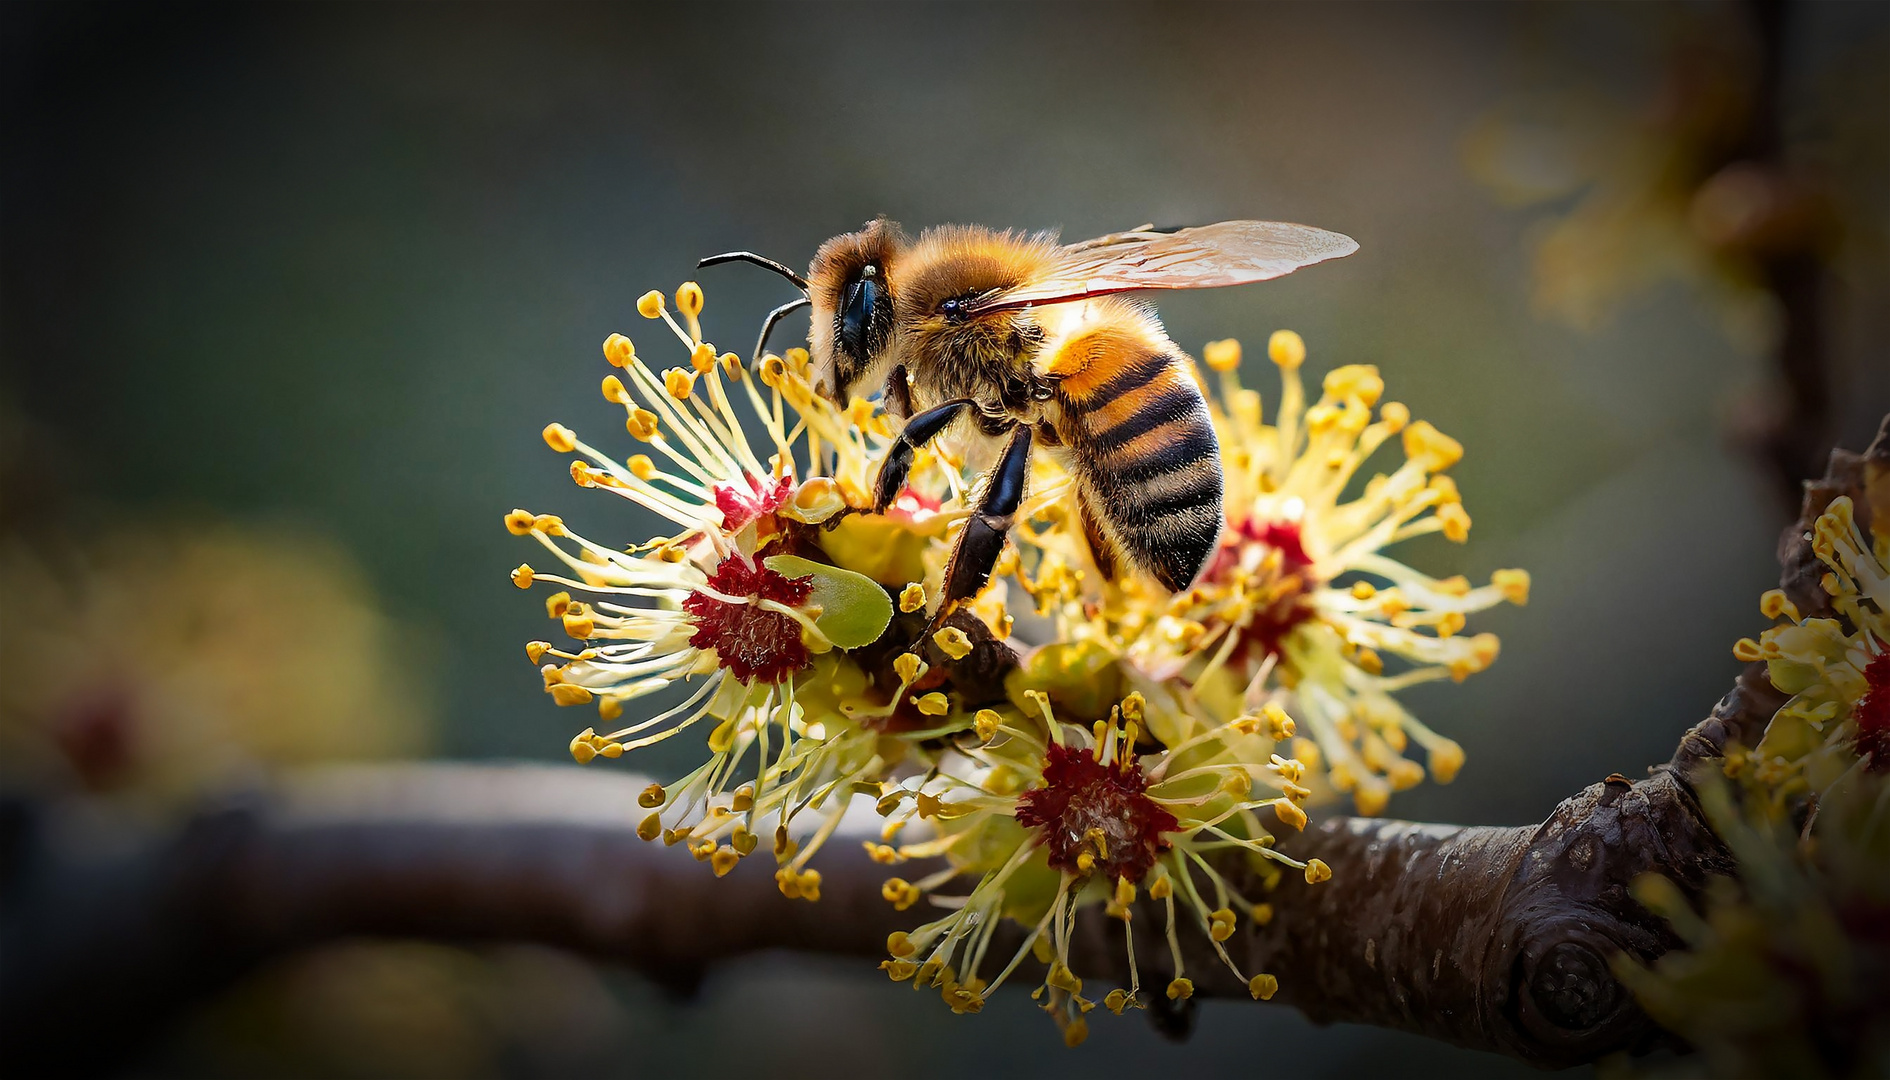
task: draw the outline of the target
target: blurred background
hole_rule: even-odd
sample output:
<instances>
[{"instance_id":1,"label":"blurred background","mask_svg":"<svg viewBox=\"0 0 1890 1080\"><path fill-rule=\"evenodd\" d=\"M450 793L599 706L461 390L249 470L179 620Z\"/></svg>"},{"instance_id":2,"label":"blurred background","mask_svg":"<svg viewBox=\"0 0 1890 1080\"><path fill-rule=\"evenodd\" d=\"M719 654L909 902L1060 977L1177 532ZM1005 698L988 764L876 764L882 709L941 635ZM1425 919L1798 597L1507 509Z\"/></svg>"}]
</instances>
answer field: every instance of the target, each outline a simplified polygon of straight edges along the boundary
<instances>
[{"instance_id":1,"label":"blurred background","mask_svg":"<svg viewBox=\"0 0 1890 1080\"><path fill-rule=\"evenodd\" d=\"M1817 472L1829 445L1863 447L1890 400L1890 6L1860 3L1567 5L808 5L746 6L3 6L0 20L0 781L15 799L104 800L160 829L203 799L302 763L380 757L567 759L573 717L554 710L522 653L544 616L505 576L529 551L499 521L514 505L563 515L588 536L644 536L631 512L576 490L538 432L554 418L581 430L615 420L597 393L605 335L643 331L634 298L693 277L698 256L746 247L803 265L820 241L884 212L911 227L953 221L1060 230L1071 240L1131 226L1254 217L1306 222L1354 235L1360 254L1262 287L1163 297L1162 317L1184 349L1231 335L1257 348L1276 327L1305 335L1312 374L1343 363L1379 364L1392 396L1467 446L1455 475L1477 524L1468 546L1415 541L1399 557L1436 575L1530 568L1533 601L1486 617L1505 649L1490 673L1409 693L1414 711L1469 752L1460 780L1397 795L1392 814L1465 824L1533 822L1586 783L1661 761L1730 684L1733 640L1755 630L1794 476ZM1289 1011L1207 1002L1192 1040L1176 1046L1134 1019L1100 1024L1071 1052L1020 993L966 1020L855 961L770 957L724 967L691 999L549 950L360 942L301 955L252 977L131 1058L140 1075L721 1075L764 1047L772 1074L1055 1075L1097 1069L1522 1075L1522 1066L1375 1029L1315 1028ZM741 352L785 285L758 270L703 270L709 338Z\"/></svg>"}]
</instances>

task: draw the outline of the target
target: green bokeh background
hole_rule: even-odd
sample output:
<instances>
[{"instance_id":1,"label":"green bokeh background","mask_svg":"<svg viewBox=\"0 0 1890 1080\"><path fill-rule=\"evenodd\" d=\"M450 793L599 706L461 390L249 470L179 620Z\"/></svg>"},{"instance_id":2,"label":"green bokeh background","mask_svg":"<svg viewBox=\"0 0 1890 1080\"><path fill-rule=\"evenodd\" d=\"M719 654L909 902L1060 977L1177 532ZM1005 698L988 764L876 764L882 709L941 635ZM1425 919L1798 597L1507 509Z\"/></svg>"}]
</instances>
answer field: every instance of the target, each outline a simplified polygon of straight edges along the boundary
<instances>
[{"instance_id":1,"label":"green bokeh background","mask_svg":"<svg viewBox=\"0 0 1890 1080\"><path fill-rule=\"evenodd\" d=\"M279 522L340 539L359 558L437 695L441 757L561 759L580 716L551 708L520 648L550 628L505 572L536 550L499 524L512 506L562 514L587 536L633 540L648 526L612 501L576 489L538 431L555 418L629 453L615 410L597 396L603 337L622 330L660 362L673 346L634 313L636 295L690 278L699 255L744 246L802 264L821 240L884 212L914 227L945 220L1061 230L1072 239L1135 225L1255 217L1302 221L1353 234L1360 254L1263 287L1163 297L1162 316L1185 349L1228 335L1248 342L1248 382L1275 399L1261 344L1279 326L1305 335L1312 376L1340 363L1377 363L1394 397L1468 447L1455 475L1477 524L1467 548L1428 538L1399 549L1406 561L1439 575L1522 565L1535 574L1532 603L1477 619L1505 642L1490 673L1408 694L1414 712L1464 745L1469 762L1457 783L1398 795L1393 813L1444 822L1525 823L1610 771L1638 775L1715 702L1735 670L1729 643L1756 630L1783 506L1727 433L1746 402L1772 393L1764 352L1734 343L1694 291L1670 284L1633 297L1609 326L1580 332L1534 314L1528 239L1541 214L1504 208L1465 171L1464 134L1494 107L1541 87L1571 85L1630 102L1653 88L1671 19L1722 17L1720 7L860 5L709 7L11 7L0 13L7 149L0 161L0 390L34 426L46 483L103 517L190 513ZM1192 1042L1173 1047L1135 1020L1094 1024L1089 1045L1068 1053L1020 994L963 1019L852 964L768 958L719 973L691 1005L616 976L581 1038L548 1021L524 1042L561 1049L476 1063L516 1074L563 1072L1050 1075L1091 1070L1520 1075L1520 1066L1380 1031L1313 1028L1290 1012L1208 1003ZM1889 399L1884 270L1890 112L1866 69L1886 58L1883 5L1804 6L1788 69L1795 135L1857 200L1827 308L1841 442L1861 446ZM710 339L741 351L783 284L755 270L704 270ZM288 1068L193 1045L174 1067Z\"/></svg>"}]
</instances>

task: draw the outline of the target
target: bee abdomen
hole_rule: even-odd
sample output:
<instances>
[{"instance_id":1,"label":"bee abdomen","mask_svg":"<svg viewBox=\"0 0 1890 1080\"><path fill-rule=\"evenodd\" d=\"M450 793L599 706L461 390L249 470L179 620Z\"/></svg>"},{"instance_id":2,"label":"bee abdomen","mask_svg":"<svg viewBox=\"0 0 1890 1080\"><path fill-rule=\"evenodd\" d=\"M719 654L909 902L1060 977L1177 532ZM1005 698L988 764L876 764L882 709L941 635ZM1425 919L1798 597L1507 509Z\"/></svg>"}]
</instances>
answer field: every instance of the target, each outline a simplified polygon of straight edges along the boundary
<instances>
[{"instance_id":1,"label":"bee abdomen","mask_svg":"<svg viewBox=\"0 0 1890 1080\"><path fill-rule=\"evenodd\" d=\"M1064 434L1073 464L1109 536L1136 563L1172 591L1189 586L1214 549L1222 527L1223 480L1217 441L1205 403L1182 358L1166 353L1141 352L1107 372L1084 371L1085 378L1067 380L1063 388Z\"/></svg>"}]
</instances>

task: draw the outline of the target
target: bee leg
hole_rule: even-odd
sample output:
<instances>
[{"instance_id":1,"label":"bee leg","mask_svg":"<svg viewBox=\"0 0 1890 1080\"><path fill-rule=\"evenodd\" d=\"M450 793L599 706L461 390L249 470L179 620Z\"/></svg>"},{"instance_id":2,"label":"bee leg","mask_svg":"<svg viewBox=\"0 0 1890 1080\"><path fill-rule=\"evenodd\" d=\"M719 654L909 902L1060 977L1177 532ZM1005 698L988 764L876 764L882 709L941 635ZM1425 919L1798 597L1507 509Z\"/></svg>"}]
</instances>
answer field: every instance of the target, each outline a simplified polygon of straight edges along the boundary
<instances>
[{"instance_id":1,"label":"bee leg","mask_svg":"<svg viewBox=\"0 0 1890 1080\"><path fill-rule=\"evenodd\" d=\"M999 462L993 471L977 508L967 520L956 544L945 574L943 595L932 622L936 623L948 615L958 602L975 596L984 588L997 561L1023 498L1032 442L1032 427L1020 424L1016 426Z\"/></svg>"},{"instance_id":2,"label":"bee leg","mask_svg":"<svg viewBox=\"0 0 1890 1080\"><path fill-rule=\"evenodd\" d=\"M880 465L875 485L874 513L884 513L904 487L917 449L933 439L972 402L968 399L958 399L940 404L911 418L891 445Z\"/></svg>"},{"instance_id":3,"label":"bee leg","mask_svg":"<svg viewBox=\"0 0 1890 1080\"><path fill-rule=\"evenodd\" d=\"M882 392L882 405L887 414L905 422L910 418L914 409L911 397L909 379L905 368L902 364L893 369Z\"/></svg>"}]
</instances>

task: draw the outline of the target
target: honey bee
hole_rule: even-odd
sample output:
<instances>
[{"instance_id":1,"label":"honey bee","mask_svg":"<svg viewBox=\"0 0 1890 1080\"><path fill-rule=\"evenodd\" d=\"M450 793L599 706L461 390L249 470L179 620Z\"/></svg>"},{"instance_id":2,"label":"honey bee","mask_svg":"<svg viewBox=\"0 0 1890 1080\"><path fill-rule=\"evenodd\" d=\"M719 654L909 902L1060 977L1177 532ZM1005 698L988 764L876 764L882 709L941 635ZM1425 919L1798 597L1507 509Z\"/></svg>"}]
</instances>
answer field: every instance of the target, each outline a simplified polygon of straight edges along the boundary
<instances>
[{"instance_id":1,"label":"honey bee","mask_svg":"<svg viewBox=\"0 0 1890 1080\"><path fill-rule=\"evenodd\" d=\"M875 478L874 511L883 512L903 490L916 450L956 425L965 441L996 448L995 460L953 549L934 622L986 585L1022 501L1033 447L1052 453L1073 479L1073 501L1097 568L1112 580L1128 565L1174 592L1189 586L1210 557L1221 532L1223 481L1216 435L1189 359L1166 333L1149 303L1118 294L1148 290L1222 287L1266 280L1357 251L1357 243L1342 234L1294 224L1240 220L1172 231L1143 227L1063 246L1051 234L1023 234L970 226L938 226L911 240L882 218L821 245L804 279L778 263L742 251L703 260L704 265L739 259L770 267L800 286L805 296L770 313L756 355L779 318L802 305L811 307L810 349L819 390L841 404L878 388L886 412L905 422Z\"/></svg>"}]
</instances>

